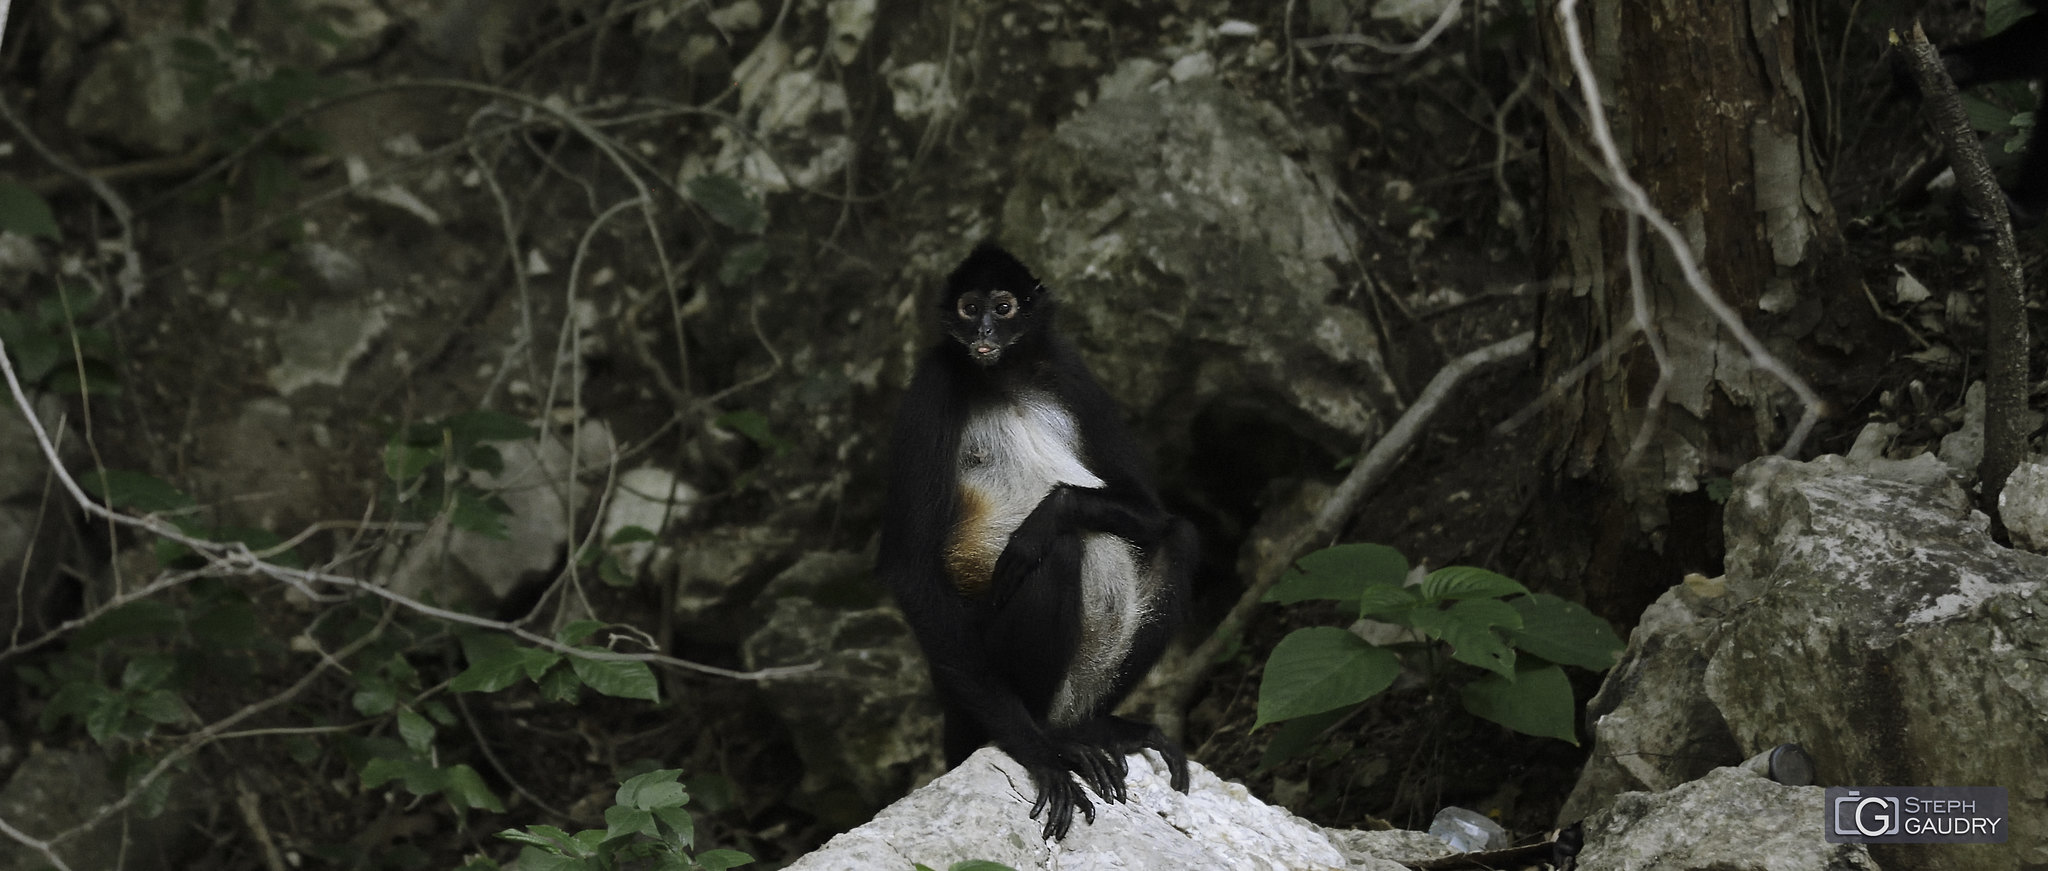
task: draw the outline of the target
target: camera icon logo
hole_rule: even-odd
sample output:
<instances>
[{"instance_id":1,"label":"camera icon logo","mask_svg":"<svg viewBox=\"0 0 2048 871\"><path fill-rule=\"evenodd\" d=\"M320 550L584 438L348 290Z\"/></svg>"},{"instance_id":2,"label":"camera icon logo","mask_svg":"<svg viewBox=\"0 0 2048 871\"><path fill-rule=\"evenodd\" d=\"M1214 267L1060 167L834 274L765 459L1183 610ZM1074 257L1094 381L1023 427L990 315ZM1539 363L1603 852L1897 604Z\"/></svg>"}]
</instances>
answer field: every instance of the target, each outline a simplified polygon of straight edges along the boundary
<instances>
[{"instance_id":1,"label":"camera icon logo","mask_svg":"<svg viewBox=\"0 0 2048 871\"><path fill-rule=\"evenodd\" d=\"M1879 837L1900 834L1902 813L1900 799L1894 796L1861 795L1855 790L1834 799L1832 819L1833 834L1843 836Z\"/></svg>"}]
</instances>

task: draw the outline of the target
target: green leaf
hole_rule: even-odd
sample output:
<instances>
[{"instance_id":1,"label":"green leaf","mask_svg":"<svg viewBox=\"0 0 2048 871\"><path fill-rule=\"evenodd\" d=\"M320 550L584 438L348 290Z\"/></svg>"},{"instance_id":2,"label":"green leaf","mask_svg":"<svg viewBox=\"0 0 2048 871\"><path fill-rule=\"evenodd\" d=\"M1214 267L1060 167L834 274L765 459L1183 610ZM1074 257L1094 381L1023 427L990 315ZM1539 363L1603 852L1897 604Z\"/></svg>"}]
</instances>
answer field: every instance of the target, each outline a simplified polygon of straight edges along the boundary
<instances>
[{"instance_id":1,"label":"green leaf","mask_svg":"<svg viewBox=\"0 0 2048 871\"><path fill-rule=\"evenodd\" d=\"M616 697L641 699L658 703L658 682L648 664L642 661L620 660L599 660L571 656L570 664L576 675L586 685L602 694Z\"/></svg>"},{"instance_id":2,"label":"green leaf","mask_svg":"<svg viewBox=\"0 0 2048 871\"><path fill-rule=\"evenodd\" d=\"M191 719L191 715L180 697L170 690L157 689L134 696L130 703L134 712L159 725L171 725L185 722Z\"/></svg>"},{"instance_id":3,"label":"green leaf","mask_svg":"<svg viewBox=\"0 0 2048 871\"><path fill-rule=\"evenodd\" d=\"M668 832L662 839L664 843L669 844L679 850L686 850L694 847L694 820L689 811L680 806L658 807L652 810L657 819L666 824Z\"/></svg>"},{"instance_id":4,"label":"green leaf","mask_svg":"<svg viewBox=\"0 0 2048 871\"><path fill-rule=\"evenodd\" d=\"M75 365L64 365L55 369L45 384L52 392L78 396L88 395L105 397L123 395L118 371L104 361L86 359ZM65 356L67 360L71 357L67 352Z\"/></svg>"},{"instance_id":5,"label":"green leaf","mask_svg":"<svg viewBox=\"0 0 2048 871\"><path fill-rule=\"evenodd\" d=\"M79 483L86 492L114 507L148 513L176 511L192 507L196 504L192 498L175 487L159 479L142 473L109 469L102 472L88 472L79 476Z\"/></svg>"},{"instance_id":6,"label":"green leaf","mask_svg":"<svg viewBox=\"0 0 2048 871\"><path fill-rule=\"evenodd\" d=\"M121 683L122 689L152 689L160 687L169 679L176 667L175 659L165 656L138 656L128 661L124 668Z\"/></svg>"},{"instance_id":7,"label":"green leaf","mask_svg":"<svg viewBox=\"0 0 2048 871\"><path fill-rule=\"evenodd\" d=\"M759 233L765 227L766 213L759 203L749 196L744 186L737 180L727 175L706 174L690 179L685 186L686 195L705 210L717 222L742 233Z\"/></svg>"},{"instance_id":8,"label":"green leaf","mask_svg":"<svg viewBox=\"0 0 2048 871\"><path fill-rule=\"evenodd\" d=\"M536 824L531 826L526 830L508 829L496 833L496 837L517 843L557 852L576 849L579 845L568 833L556 827Z\"/></svg>"},{"instance_id":9,"label":"green leaf","mask_svg":"<svg viewBox=\"0 0 2048 871\"><path fill-rule=\"evenodd\" d=\"M51 373L67 356L67 349L57 336L39 332L6 337L8 350L13 356L20 378L29 383L39 383Z\"/></svg>"},{"instance_id":10,"label":"green leaf","mask_svg":"<svg viewBox=\"0 0 2048 871\"><path fill-rule=\"evenodd\" d=\"M1260 686L1256 727L1269 723L1319 713L1363 701L1389 687L1399 672L1399 663L1392 652L1372 645L1345 630L1332 627L1315 627L1293 631L1277 645L1267 662Z\"/></svg>"},{"instance_id":11,"label":"green leaf","mask_svg":"<svg viewBox=\"0 0 2048 871\"><path fill-rule=\"evenodd\" d=\"M431 750L436 731L434 725L420 714L410 710L400 710L397 715L397 725L400 736L409 748L422 755L427 755Z\"/></svg>"},{"instance_id":12,"label":"green leaf","mask_svg":"<svg viewBox=\"0 0 2048 871\"><path fill-rule=\"evenodd\" d=\"M46 200L30 188L14 182L0 181L0 230L10 231L26 236L40 236L54 240L60 239L60 231L53 214Z\"/></svg>"},{"instance_id":13,"label":"green leaf","mask_svg":"<svg viewBox=\"0 0 2048 871\"><path fill-rule=\"evenodd\" d=\"M743 284L761 271L769 260L769 249L765 242L757 240L737 246L728 251L718 270L717 276L720 283L728 287L735 287Z\"/></svg>"},{"instance_id":14,"label":"green leaf","mask_svg":"<svg viewBox=\"0 0 2048 871\"><path fill-rule=\"evenodd\" d=\"M402 484L417 478L428 468L440 459L440 446L424 446L408 444L395 440L385 446L383 461L385 473L389 479Z\"/></svg>"},{"instance_id":15,"label":"green leaf","mask_svg":"<svg viewBox=\"0 0 2048 871\"><path fill-rule=\"evenodd\" d=\"M47 731L61 719L67 716L83 723L91 712L112 696L112 692L99 684L80 680L65 683L56 693L45 707L39 721L42 728Z\"/></svg>"},{"instance_id":16,"label":"green leaf","mask_svg":"<svg viewBox=\"0 0 2048 871\"><path fill-rule=\"evenodd\" d=\"M1362 617L1390 618L1395 622L1406 622L1405 615L1422 603L1422 598L1415 590L1406 587L1380 584L1365 587L1358 599L1358 614Z\"/></svg>"},{"instance_id":17,"label":"green leaf","mask_svg":"<svg viewBox=\"0 0 2048 871\"><path fill-rule=\"evenodd\" d=\"M705 871L721 871L749 864L756 860L748 854L735 850L722 848L708 851L697 856L695 861ZM996 871L995 867L977 870L980 871ZM1003 871L1014 871L1014 869L1003 869ZM967 871L978 871L975 869L967 869Z\"/></svg>"},{"instance_id":18,"label":"green leaf","mask_svg":"<svg viewBox=\"0 0 2048 871\"><path fill-rule=\"evenodd\" d=\"M117 694L110 694L103 697L88 711L84 721L89 735L94 741L103 745L122 732L129 711L127 698Z\"/></svg>"},{"instance_id":19,"label":"green leaf","mask_svg":"<svg viewBox=\"0 0 2048 871\"><path fill-rule=\"evenodd\" d=\"M134 806L143 819L154 819L161 816L167 808L174 780L173 776L167 773L143 785L136 791Z\"/></svg>"},{"instance_id":20,"label":"green leaf","mask_svg":"<svg viewBox=\"0 0 2048 871\"><path fill-rule=\"evenodd\" d=\"M1525 594L1530 592L1516 581L1488 570L1470 566L1449 566L1430 573L1421 584L1421 592L1424 598L1431 601L1479 598L1502 598L1507 596Z\"/></svg>"},{"instance_id":21,"label":"green leaf","mask_svg":"<svg viewBox=\"0 0 2048 871\"><path fill-rule=\"evenodd\" d=\"M492 444L481 444L469 448L462 456L462 465L472 469L495 475L503 474L505 466L502 453Z\"/></svg>"},{"instance_id":22,"label":"green leaf","mask_svg":"<svg viewBox=\"0 0 2048 871\"><path fill-rule=\"evenodd\" d=\"M509 507L500 499L472 487L464 486L456 490L454 505L450 515L450 522L454 527L495 540L506 540L510 538L507 520L511 513Z\"/></svg>"},{"instance_id":23,"label":"green leaf","mask_svg":"<svg viewBox=\"0 0 2048 871\"><path fill-rule=\"evenodd\" d=\"M1576 603L1548 594L1538 593L1508 601L1521 615L1521 628L1510 632L1510 637L1518 649L1551 662L1603 672L1617 663L1625 645L1609 623Z\"/></svg>"},{"instance_id":24,"label":"green leaf","mask_svg":"<svg viewBox=\"0 0 2048 871\"><path fill-rule=\"evenodd\" d=\"M604 621L585 619L570 622L557 631L555 636L556 640L564 644L574 645L582 642L598 630L607 625Z\"/></svg>"},{"instance_id":25,"label":"green leaf","mask_svg":"<svg viewBox=\"0 0 2048 871\"><path fill-rule=\"evenodd\" d=\"M181 624L180 613L167 604L153 599L143 599L114 608L80 629L71 642L78 649L89 648L108 640L119 638L166 635L177 631Z\"/></svg>"},{"instance_id":26,"label":"green leaf","mask_svg":"<svg viewBox=\"0 0 2048 871\"><path fill-rule=\"evenodd\" d=\"M461 642L469 667L450 682L450 689L459 692L496 692L510 686L522 677L536 680L562 658L557 653L525 647L502 635L485 632L474 632L463 634Z\"/></svg>"},{"instance_id":27,"label":"green leaf","mask_svg":"<svg viewBox=\"0 0 2048 871\"><path fill-rule=\"evenodd\" d=\"M1352 543L1327 548L1302 556L1264 597L1265 602L1287 604L1314 599L1323 600L1350 601L1360 599L1368 587L1385 585L1399 590L1405 582L1409 569L1406 559L1393 548L1378 544Z\"/></svg>"},{"instance_id":28,"label":"green leaf","mask_svg":"<svg viewBox=\"0 0 2048 871\"><path fill-rule=\"evenodd\" d=\"M502 802L484 783L477 771L467 764L458 764L446 769L445 794L458 810L477 809L503 814L505 808Z\"/></svg>"},{"instance_id":29,"label":"green leaf","mask_svg":"<svg viewBox=\"0 0 2048 871\"><path fill-rule=\"evenodd\" d=\"M681 769L662 769L641 774L625 780L615 794L615 804L642 810L652 810L663 807L676 807L685 804L689 799L688 793L678 782Z\"/></svg>"},{"instance_id":30,"label":"green leaf","mask_svg":"<svg viewBox=\"0 0 2048 871\"><path fill-rule=\"evenodd\" d=\"M594 855L579 857L564 856L529 846L522 849L517 862L517 867L522 871L610 871L609 867Z\"/></svg>"},{"instance_id":31,"label":"green leaf","mask_svg":"<svg viewBox=\"0 0 2048 871\"><path fill-rule=\"evenodd\" d=\"M352 706L363 716L379 716L392 710L397 705L397 695L395 689L389 680L380 675L358 673L358 687L351 699Z\"/></svg>"},{"instance_id":32,"label":"green leaf","mask_svg":"<svg viewBox=\"0 0 2048 871\"><path fill-rule=\"evenodd\" d=\"M540 693L547 701L574 705L578 702L583 684L578 676L571 669L557 668L546 672L538 681Z\"/></svg>"},{"instance_id":33,"label":"green leaf","mask_svg":"<svg viewBox=\"0 0 2048 871\"><path fill-rule=\"evenodd\" d=\"M367 789L378 788L394 780L400 780L409 793L424 796L440 792L448 786L448 774L443 770L417 760L380 756L369 759L363 765L359 774L363 787Z\"/></svg>"},{"instance_id":34,"label":"green leaf","mask_svg":"<svg viewBox=\"0 0 2048 871\"><path fill-rule=\"evenodd\" d=\"M653 531L641 526L633 525L628 525L620 528L606 542L607 546L615 546L640 542L650 542L656 540L656 536Z\"/></svg>"},{"instance_id":35,"label":"green leaf","mask_svg":"<svg viewBox=\"0 0 2048 871\"><path fill-rule=\"evenodd\" d=\"M1453 659L1496 672L1509 680L1514 678L1515 654L1495 629L1520 625L1520 614L1505 603L1492 599L1470 599L1456 602L1451 608L1420 607L1409 613L1411 624L1433 638L1445 641L1453 647Z\"/></svg>"},{"instance_id":36,"label":"green leaf","mask_svg":"<svg viewBox=\"0 0 2048 871\"><path fill-rule=\"evenodd\" d=\"M660 833L653 814L645 810L619 805L613 805L605 810L604 815L607 825L605 836L607 842L620 838L638 834L657 839Z\"/></svg>"},{"instance_id":37,"label":"green leaf","mask_svg":"<svg viewBox=\"0 0 2048 871\"><path fill-rule=\"evenodd\" d=\"M447 419L443 425L449 431L451 442L459 448L465 449L481 442L512 442L530 440L538 437L539 431L524 420L501 412L485 410L478 410L459 414Z\"/></svg>"},{"instance_id":38,"label":"green leaf","mask_svg":"<svg viewBox=\"0 0 2048 871\"><path fill-rule=\"evenodd\" d=\"M636 583L636 579L621 567L616 555L608 554L601 562L599 566L599 577L606 585L619 588L633 587Z\"/></svg>"},{"instance_id":39,"label":"green leaf","mask_svg":"<svg viewBox=\"0 0 2048 871\"><path fill-rule=\"evenodd\" d=\"M1493 675L1487 675L1466 685L1461 692L1464 708L1475 715L1523 733L1541 737L1554 737L1577 745L1574 718L1575 707L1569 682L1559 665L1545 665L1520 671L1513 680Z\"/></svg>"},{"instance_id":40,"label":"green leaf","mask_svg":"<svg viewBox=\"0 0 2048 871\"><path fill-rule=\"evenodd\" d=\"M965 860L950 865L947 871L1016 871L1018 870L1002 864L985 860Z\"/></svg>"}]
</instances>

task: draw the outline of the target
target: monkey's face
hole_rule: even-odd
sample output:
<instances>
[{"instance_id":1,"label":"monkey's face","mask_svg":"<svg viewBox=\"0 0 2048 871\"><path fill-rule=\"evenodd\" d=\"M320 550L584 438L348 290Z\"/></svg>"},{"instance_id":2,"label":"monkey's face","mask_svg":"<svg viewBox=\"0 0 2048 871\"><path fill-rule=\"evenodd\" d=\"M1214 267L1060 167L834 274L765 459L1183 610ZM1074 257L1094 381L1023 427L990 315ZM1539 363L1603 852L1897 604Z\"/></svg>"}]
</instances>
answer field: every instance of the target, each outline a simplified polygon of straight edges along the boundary
<instances>
[{"instance_id":1,"label":"monkey's face","mask_svg":"<svg viewBox=\"0 0 2048 871\"><path fill-rule=\"evenodd\" d=\"M1023 336L1029 320L1024 311L1027 302L1004 290L967 290L956 297L953 311L947 319L948 333L963 345L970 358L985 367L997 363L1005 350Z\"/></svg>"}]
</instances>

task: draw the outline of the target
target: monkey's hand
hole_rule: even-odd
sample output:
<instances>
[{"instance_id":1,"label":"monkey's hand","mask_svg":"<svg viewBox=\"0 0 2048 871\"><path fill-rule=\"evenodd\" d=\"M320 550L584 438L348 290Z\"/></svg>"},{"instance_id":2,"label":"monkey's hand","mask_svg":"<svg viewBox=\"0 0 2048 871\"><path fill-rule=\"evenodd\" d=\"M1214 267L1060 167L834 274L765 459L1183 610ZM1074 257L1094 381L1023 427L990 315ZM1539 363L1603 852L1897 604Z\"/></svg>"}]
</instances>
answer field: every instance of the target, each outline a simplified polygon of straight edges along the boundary
<instances>
[{"instance_id":1,"label":"monkey's hand","mask_svg":"<svg viewBox=\"0 0 2048 871\"><path fill-rule=\"evenodd\" d=\"M1122 775L1127 772L1122 759L1096 746L1076 740L1055 738L1032 750L1004 749L1026 769L1037 792L1029 817L1037 820L1044 813L1043 837L1062 840L1070 830L1076 810L1092 825L1095 820L1095 807L1083 787L1084 783L1104 800L1127 801Z\"/></svg>"}]
</instances>

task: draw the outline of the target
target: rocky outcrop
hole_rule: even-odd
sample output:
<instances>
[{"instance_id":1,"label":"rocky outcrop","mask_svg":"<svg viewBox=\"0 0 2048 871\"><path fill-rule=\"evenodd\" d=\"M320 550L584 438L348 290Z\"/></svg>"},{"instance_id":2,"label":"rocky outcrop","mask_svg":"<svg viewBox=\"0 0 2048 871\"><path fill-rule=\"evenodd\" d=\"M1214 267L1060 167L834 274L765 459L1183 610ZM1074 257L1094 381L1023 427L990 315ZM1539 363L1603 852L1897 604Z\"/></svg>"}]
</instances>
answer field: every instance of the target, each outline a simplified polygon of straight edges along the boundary
<instances>
[{"instance_id":1,"label":"rocky outcrop","mask_svg":"<svg viewBox=\"0 0 2048 871\"><path fill-rule=\"evenodd\" d=\"M1332 833L1253 797L1241 785L1223 781L1198 764L1190 763L1191 787L1187 795L1171 790L1162 764L1148 754L1130 756L1129 803L1097 803L1094 823L1078 820L1064 842L1043 839L1040 823L1029 818L1031 783L1023 769L1000 751L985 748L954 770L888 808L867 825L841 835L789 867L791 871L897 871L917 863L936 869L979 858L1019 869L1127 869L1131 871L1232 871L1248 868L1403 870L1403 865L1448 853L1446 846L1423 833L1402 831Z\"/></svg>"},{"instance_id":2,"label":"rocky outcrop","mask_svg":"<svg viewBox=\"0 0 2048 871\"><path fill-rule=\"evenodd\" d=\"M1796 742L1812 753L1818 784L1846 786L2004 786L2009 790L2011 830L2007 844L1957 849L1877 848L1876 859L1887 868L1992 869L2048 864L2048 666L2040 652L2048 648L2048 558L2001 547L1988 536L1988 522L1932 456L1908 462L1824 457L1805 464L1769 457L1743 467L1727 506L1727 576L1676 586L1644 617L1623 660L1591 707L1596 738L1592 759L1563 815L1572 817L1608 806L1623 789L1663 790L1783 742Z\"/></svg>"},{"instance_id":3,"label":"rocky outcrop","mask_svg":"<svg viewBox=\"0 0 2048 871\"><path fill-rule=\"evenodd\" d=\"M1662 793L1630 792L1618 796L1612 805L1585 822L1586 848L1580 853L1577 868L1581 871L1872 871L1877 868L1862 845L1826 843L1820 835L1824 789L1782 785L1740 768L1718 768L1701 778Z\"/></svg>"},{"instance_id":4,"label":"rocky outcrop","mask_svg":"<svg viewBox=\"0 0 2048 871\"><path fill-rule=\"evenodd\" d=\"M1355 241L1334 212L1334 198L1312 172L1315 138L1291 126L1278 111L1206 80L1167 85L1161 72L1134 63L1103 79L1101 100L1068 120L1026 162L1004 208L1005 238L1067 301L1069 326L1113 394L1141 405L1135 417L1176 432L1219 397L1255 397L1268 415L1322 438L1340 437L1346 447L1384 425L1383 414L1397 402L1375 329L1357 307L1330 303L1340 284L1330 265L1350 262ZM1308 165L1289 156L1290 151L1310 154Z\"/></svg>"}]
</instances>

